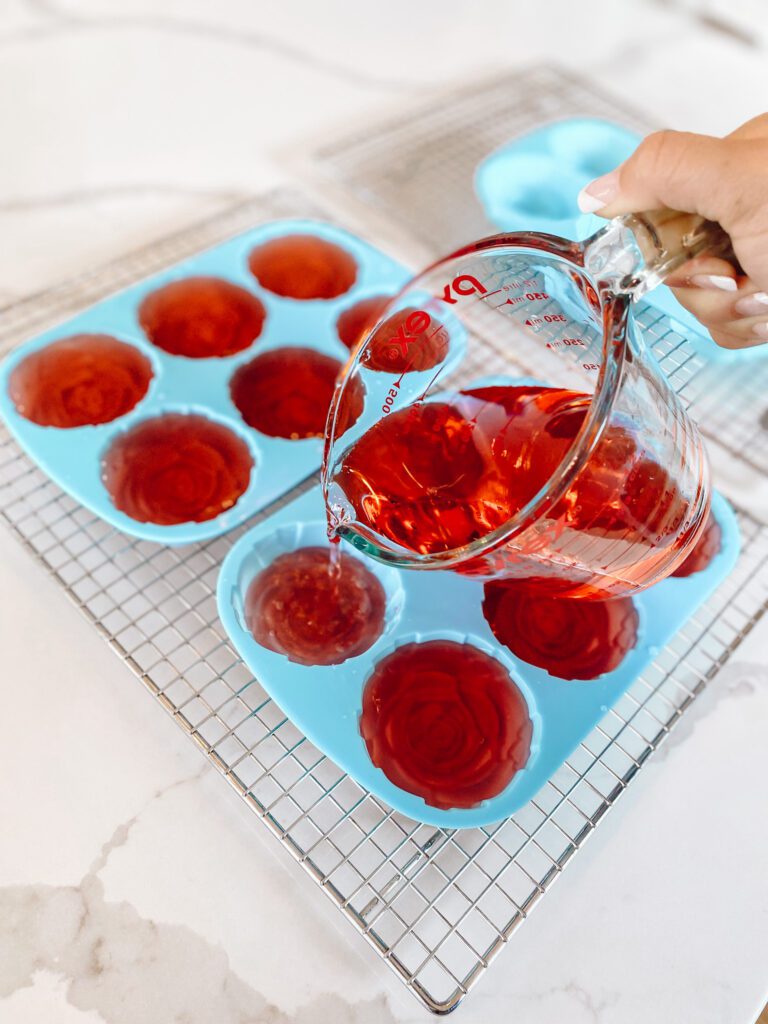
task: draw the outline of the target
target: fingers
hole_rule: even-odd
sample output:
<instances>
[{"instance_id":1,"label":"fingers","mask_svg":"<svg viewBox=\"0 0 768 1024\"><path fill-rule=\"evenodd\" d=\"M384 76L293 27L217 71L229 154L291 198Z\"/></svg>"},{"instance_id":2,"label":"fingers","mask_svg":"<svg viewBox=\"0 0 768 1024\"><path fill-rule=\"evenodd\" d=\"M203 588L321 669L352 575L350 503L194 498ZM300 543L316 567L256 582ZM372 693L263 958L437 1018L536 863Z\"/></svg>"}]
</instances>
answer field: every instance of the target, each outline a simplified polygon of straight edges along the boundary
<instances>
[{"instance_id":1,"label":"fingers","mask_svg":"<svg viewBox=\"0 0 768 1024\"><path fill-rule=\"evenodd\" d=\"M729 265L717 260L707 259L692 261L674 275L674 279L669 282L678 301L708 329L716 342L727 348L743 348L768 342L768 293L758 289L750 279L745 277L737 279Z\"/></svg>"},{"instance_id":2,"label":"fingers","mask_svg":"<svg viewBox=\"0 0 768 1024\"><path fill-rule=\"evenodd\" d=\"M650 135L642 141L634 153L617 169L587 185L578 198L580 207L584 212L596 212L606 217L642 210L651 210L666 207L699 214L713 220L719 219L723 179L733 178L738 151L749 144L748 140L732 140L728 142L707 136L681 132L665 131Z\"/></svg>"}]
</instances>

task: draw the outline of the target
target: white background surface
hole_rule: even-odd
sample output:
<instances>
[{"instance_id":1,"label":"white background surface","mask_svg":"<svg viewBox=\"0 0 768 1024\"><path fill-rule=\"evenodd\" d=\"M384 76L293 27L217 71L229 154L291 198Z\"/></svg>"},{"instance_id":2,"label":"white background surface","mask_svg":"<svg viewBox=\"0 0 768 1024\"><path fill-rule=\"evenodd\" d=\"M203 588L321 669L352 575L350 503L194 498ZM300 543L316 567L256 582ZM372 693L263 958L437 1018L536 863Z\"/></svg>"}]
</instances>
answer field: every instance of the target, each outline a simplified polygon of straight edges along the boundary
<instances>
[{"instance_id":1,"label":"white background surface","mask_svg":"<svg viewBox=\"0 0 768 1024\"><path fill-rule=\"evenodd\" d=\"M720 133L768 107L768 53L691 20L685 12L649 2L602 3L550 0L547 9L495 0L469 5L391 0L385 5L231 0L4 0L0 10L0 302L12 301L168 232L282 178L269 153L344 128L347 119L462 79L545 59L575 67L669 126ZM0 1018L1 1024L247 1024L386 1024L426 1020L420 1008L221 782L60 592L5 531L0 531L0 680L3 724L0 769ZM765 787L768 711L767 628L753 635L663 747L457 1014L463 1024L642 1024L749 1024L761 1009L768 981L768 820ZM713 5L743 28L764 6L738 2Z\"/></svg>"}]
</instances>

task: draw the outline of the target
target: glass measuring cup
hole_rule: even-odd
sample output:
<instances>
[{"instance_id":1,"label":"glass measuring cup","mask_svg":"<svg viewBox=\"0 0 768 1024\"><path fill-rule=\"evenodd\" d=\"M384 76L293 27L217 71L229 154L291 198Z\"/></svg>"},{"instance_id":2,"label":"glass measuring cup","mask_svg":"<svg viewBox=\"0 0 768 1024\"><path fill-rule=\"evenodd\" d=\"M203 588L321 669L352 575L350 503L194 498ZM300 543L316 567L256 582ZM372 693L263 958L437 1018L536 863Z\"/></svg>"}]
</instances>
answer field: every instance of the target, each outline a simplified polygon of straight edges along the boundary
<instances>
[{"instance_id":1,"label":"glass measuring cup","mask_svg":"<svg viewBox=\"0 0 768 1024\"><path fill-rule=\"evenodd\" d=\"M612 596L640 591L672 572L686 557L706 523L710 501L710 474L699 433L639 336L631 315L631 303L688 259L704 251L730 255L730 241L717 224L666 210L618 218L581 244L539 233L500 234L468 246L426 268L395 297L364 333L337 386L328 418L323 480L330 532L382 562L416 569L448 569L485 578L521 577L546 591L579 596Z\"/></svg>"}]
</instances>

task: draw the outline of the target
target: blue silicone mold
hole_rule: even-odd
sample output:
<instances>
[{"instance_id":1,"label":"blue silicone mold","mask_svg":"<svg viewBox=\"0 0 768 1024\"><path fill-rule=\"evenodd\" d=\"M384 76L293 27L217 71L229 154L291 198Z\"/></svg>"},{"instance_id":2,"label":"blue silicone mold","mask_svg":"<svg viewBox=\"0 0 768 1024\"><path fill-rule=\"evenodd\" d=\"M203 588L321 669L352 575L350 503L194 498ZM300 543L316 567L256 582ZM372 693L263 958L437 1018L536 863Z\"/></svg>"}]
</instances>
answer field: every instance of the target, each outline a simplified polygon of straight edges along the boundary
<instances>
[{"instance_id":1,"label":"blue silicone mold","mask_svg":"<svg viewBox=\"0 0 768 1024\"><path fill-rule=\"evenodd\" d=\"M638 643L617 669L593 681L563 681L523 662L496 641L482 614L483 583L448 572L402 571L368 560L365 565L379 577L389 600L385 632L367 652L331 667L305 667L261 646L253 638L245 623L244 600L250 581L279 555L300 547L327 544L323 499L319 487L310 491L245 534L230 551L220 571L217 596L219 613L231 640L253 674L310 741L365 787L392 807L418 821L449 828L486 825L509 816L532 798L698 607L731 571L739 553L739 534L735 515L725 500L716 493L712 508L724 536L721 551L704 571L687 578L669 578L635 598L640 620ZM496 658L507 668L527 700L534 729L530 760L501 794L471 809L439 810L393 784L371 762L359 730L363 688L377 662L402 644L439 638L470 643Z\"/></svg>"},{"instance_id":2,"label":"blue silicone mold","mask_svg":"<svg viewBox=\"0 0 768 1024\"><path fill-rule=\"evenodd\" d=\"M487 217L503 231L535 230L583 241L606 223L594 214L580 214L577 204L578 193L589 181L613 169L633 152L643 137L615 123L593 118L574 118L547 124L506 144L486 157L475 171L475 190ZM648 294L643 301L674 319L674 328L689 338L695 349L709 360L726 363L768 356L768 346L730 351L717 346L696 319L682 307L668 287L660 286Z\"/></svg>"},{"instance_id":3,"label":"blue silicone mold","mask_svg":"<svg viewBox=\"0 0 768 1024\"><path fill-rule=\"evenodd\" d=\"M320 466L323 441L318 438L294 440L265 436L245 424L230 397L228 383L237 368L263 352L286 346L308 347L344 362L350 353L336 335L335 323L341 312L361 299L377 293L395 293L410 276L404 267L348 232L325 223L298 219L276 221L253 229L197 255L112 296L15 349L0 366L0 412L19 443L55 482L81 503L125 533L170 545L200 541L230 530L266 506ZM232 508L210 521L166 526L138 522L116 509L100 478L100 459L117 435L141 421L169 411L197 412L230 428L248 442L255 463L247 490ZM8 394L8 375L27 355L59 339L78 333L107 333L133 345L151 359L155 375L146 396L131 412L107 424L67 429L38 426L19 415ZM137 318L138 307L147 295L170 281L196 275L223 277L257 295L267 312L262 332L250 347L232 356L197 359L171 355L151 344L144 336ZM355 258L358 270L355 285L343 295L333 300L295 300L283 298L263 289L247 268L248 253L257 245L275 237L299 233L317 235L344 248ZM449 360L460 357L458 351L449 353Z\"/></svg>"}]
</instances>

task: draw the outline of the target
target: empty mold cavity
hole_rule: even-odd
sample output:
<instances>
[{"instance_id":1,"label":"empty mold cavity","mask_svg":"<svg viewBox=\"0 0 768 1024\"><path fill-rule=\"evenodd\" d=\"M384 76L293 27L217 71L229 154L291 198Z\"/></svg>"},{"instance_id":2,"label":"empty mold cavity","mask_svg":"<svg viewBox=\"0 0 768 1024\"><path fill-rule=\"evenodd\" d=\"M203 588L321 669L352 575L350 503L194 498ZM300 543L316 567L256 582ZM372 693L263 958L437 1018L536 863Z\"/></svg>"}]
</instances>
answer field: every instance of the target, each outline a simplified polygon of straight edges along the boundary
<instances>
[{"instance_id":1,"label":"empty mold cavity","mask_svg":"<svg viewBox=\"0 0 768 1024\"><path fill-rule=\"evenodd\" d=\"M638 136L620 126L592 119L574 119L549 125L544 133L553 157L561 167L574 169L589 180L602 175L614 169L632 153L638 143Z\"/></svg>"},{"instance_id":2,"label":"empty mold cavity","mask_svg":"<svg viewBox=\"0 0 768 1024\"><path fill-rule=\"evenodd\" d=\"M347 292L355 283L357 276L357 265L352 255L340 246L313 234L290 234L268 240L251 250L248 260L249 269L261 286L271 292L282 297L301 300L322 299L333 299Z\"/></svg>"},{"instance_id":3,"label":"empty mold cavity","mask_svg":"<svg viewBox=\"0 0 768 1024\"><path fill-rule=\"evenodd\" d=\"M534 729L526 700L505 666L473 643L471 636L462 642L446 639L405 642L377 662L363 691L360 730L371 760L392 783L439 809L471 808L501 793L529 760Z\"/></svg>"},{"instance_id":4,"label":"empty mold cavity","mask_svg":"<svg viewBox=\"0 0 768 1024\"><path fill-rule=\"evenodd\" d=\"M102 462L102 480L116 508L135 520L167 526L213 519L235 505L248 486L254 463L249 447L241 437L220 423L194 413L170 412L141 422L117 436L104 454Z\"/></svg>"},{"instance_id":5,"label":"empty mold cavity","mask_svg":"<svg viewBox=\"0 0 768 1024\"><path fill-rule=\"evenodd\" d=\"M154 375L151 360L135 347L106 334L78 334L52 343L27 355L11 372L8 383L8 393L19 414L31 422L47 427L70 428L108 423L128 413L144 398Z\"/></svg>"},{"instance_id":6,"label":"empty mold cavity","mask_svg":"<svg viewBox=\"0 0 768 1024\"><path fill-rule=\"evenodd\" d=\"M248 425L266 435L294 440L324 436L326 420L337 377L342 367L339 361L312 349L299 347L285 347L263 353L239 368L230 381L230 391L233 402ZM346 414L349 426L358 419L363 407L362 387L356 383L347 388Z\"/></svg>"},{"instance_id":7,"label":"empty mold cavity","mask_svg":"<svg viewBox=\"0 0 768 1024\"><path fill-rule=\"evenodd\" d=\"M221 278L209 276L194 276L171 282L150 293L142 302L139 311L139 322L149 340L159 348L171 354L193 358L225 357L241 351L251 345L261 333L265 318L265 311L261 302L247 290Z\"/></svg>"}]
</instances>

